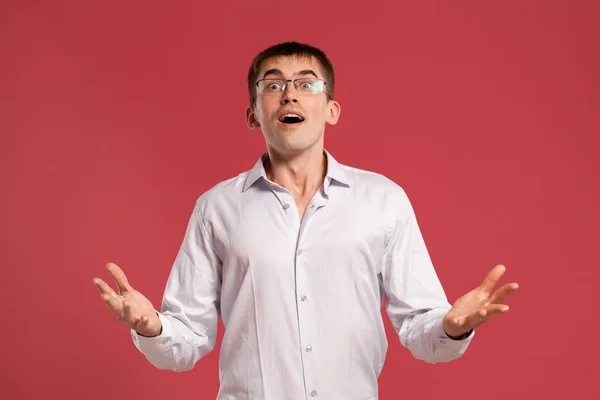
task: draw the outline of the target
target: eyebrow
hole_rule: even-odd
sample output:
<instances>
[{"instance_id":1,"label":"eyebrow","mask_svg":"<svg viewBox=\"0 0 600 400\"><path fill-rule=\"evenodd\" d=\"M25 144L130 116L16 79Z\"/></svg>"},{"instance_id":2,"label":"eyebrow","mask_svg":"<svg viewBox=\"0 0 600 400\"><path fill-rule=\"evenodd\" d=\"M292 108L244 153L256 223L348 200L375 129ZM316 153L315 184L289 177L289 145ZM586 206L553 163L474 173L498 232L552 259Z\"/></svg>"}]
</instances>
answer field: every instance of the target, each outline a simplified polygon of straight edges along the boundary
<instances>
[{"instance_id":1,"label":"eyebrow","mask_svg":"<svg viewBox=\"0 0 600 400\"><path fill-rule=\"evenodd\" d=\"M263 79L267 77L269 75L276 75L283 76L283 72L277 69L271 69L266 71L263 75ZM294 75L306 76L307 75L312 75L317 78L318 78L317 74L312 70L308 69L306 70L302 70L298 72L294 73Z\"/></svg>"}]
</instances>

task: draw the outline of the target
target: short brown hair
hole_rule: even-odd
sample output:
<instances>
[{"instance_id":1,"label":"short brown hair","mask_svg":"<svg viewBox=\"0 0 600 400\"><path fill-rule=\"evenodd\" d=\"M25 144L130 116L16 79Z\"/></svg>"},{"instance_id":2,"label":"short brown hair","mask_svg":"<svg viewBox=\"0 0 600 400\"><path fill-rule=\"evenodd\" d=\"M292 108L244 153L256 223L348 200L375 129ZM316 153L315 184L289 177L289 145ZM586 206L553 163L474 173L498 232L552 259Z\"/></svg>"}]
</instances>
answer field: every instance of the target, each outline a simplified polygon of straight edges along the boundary
<instances>
[{"instance_id":1,"label":"short brown hair","mask_svg":"<svg viewBox=\"0 0 600 400\"><path fill-rule=\"evenodd\" d=\"M284 42L272 46L264 50L255 57L248 71L248 87L250 99L250 104L254 106L256 99L256 93L255 86L261 66L268 59L279 57L300 57L315 58L320 64L325 75L327 100L332 100L334 92L334 73L333 66L324 52L317 48L306 44L295 42Z\"/></svg>"}]
</instances>

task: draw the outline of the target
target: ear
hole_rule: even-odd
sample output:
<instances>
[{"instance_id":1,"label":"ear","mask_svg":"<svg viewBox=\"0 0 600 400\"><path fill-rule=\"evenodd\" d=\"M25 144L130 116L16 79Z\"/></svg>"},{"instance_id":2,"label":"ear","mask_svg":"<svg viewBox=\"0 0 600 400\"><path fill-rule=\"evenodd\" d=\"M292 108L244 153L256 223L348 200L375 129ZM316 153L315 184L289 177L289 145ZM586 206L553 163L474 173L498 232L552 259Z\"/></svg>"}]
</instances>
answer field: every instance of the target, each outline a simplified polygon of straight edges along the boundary
<instances>
[{"instance_id":1,"label":"ear","mask_svg":"<svg viewBox=\"0 0 600 400\"><path fill-rule=\"evenodd\" d=\"M246 110L246 119L247 125L249 129L254 129L261 126L257 119L253 109L252 106L248 106Z\"/></svg>"},{"instance_id":2,"label":"ear","mask_svg":"<svg viewBox=\"0 0 600 400\"><path fill-rule=\"evenodd\" d=\"M328 101L329 110L326 122L331 125L335 125L338 121L340 116L341 111L341 107L339 103L333 100Z\"/></svg>"}]
</instances>

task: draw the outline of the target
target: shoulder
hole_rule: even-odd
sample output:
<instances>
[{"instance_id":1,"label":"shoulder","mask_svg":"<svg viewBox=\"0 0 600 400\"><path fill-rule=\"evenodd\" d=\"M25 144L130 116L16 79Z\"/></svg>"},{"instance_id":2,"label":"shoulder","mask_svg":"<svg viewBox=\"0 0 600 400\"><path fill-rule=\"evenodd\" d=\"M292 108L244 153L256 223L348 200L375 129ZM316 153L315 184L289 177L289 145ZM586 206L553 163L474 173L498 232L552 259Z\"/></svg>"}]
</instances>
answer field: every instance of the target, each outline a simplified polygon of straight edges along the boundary
<instances>
[{"instance_id":1,"label":"shoulder","mask_svg":"<svg viewBox=\"0 0 600 400\"><path fill-rule=\"evenodd\" d=\"M401 221L410 218L414 215L414 209L407 193L401 185L384 175L376 172L343 165L341 165L349 184L357 205L368 213L376 210L378 216L389 223L392 221Z\"/></svg>"},{"instance_id":2,"label":"shoulder","mask_svg":"<svg viewBox=\"0 0 600 400\"><path fill-rule=\"evenodd\" d=\"M205 219L208 215L215 214L219 214L225 211L232 210L236 208L249 172L248 170L234 177L221 181L203 193L197 198L196 205L196 211L201 219Z\"/></svg>"},{"instance_id":3,"label":"shoulder","mask_svg":"<svg viewBox=\"0 0 600 400\"><path fill-rule=\"evenodd\" d=\"M383 174L372 171L366 170L344 165L341 165L341 167L350 181L350 185L354 187L359 193L363 193L372 196L377 196L395 201L403 202L408 200L407 194L403 187Z\"/></svg>"}]
</instances>

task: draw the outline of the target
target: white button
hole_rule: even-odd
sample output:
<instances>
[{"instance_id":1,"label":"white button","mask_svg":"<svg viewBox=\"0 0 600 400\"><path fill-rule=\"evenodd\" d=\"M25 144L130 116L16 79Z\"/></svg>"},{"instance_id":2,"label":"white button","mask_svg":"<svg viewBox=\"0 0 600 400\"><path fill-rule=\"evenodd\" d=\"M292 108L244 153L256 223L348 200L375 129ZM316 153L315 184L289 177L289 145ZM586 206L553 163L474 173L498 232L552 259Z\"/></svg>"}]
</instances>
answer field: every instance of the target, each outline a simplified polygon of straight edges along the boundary
<instances>
[{"instance_id":1,"label":"white button","mask_svg":"<svg viewBox=\"0 0 600 400\"><path fill-rule=\"evenodd\" d=\"M301 254L301 250L297 250L297 255L299 256Z\"/></svg>"},{"instance_id":2,"label":"white button","mask_svg":"<svg viewBox=\"0 0 600 400\"><path fill-rule=\"evenodd\" d=\"M311 205L311 207L309 208L314 209L315 207L315 205Z\"/></svg>"},{"instance_id":3,"label":"white button","mask_svg":"<svg viewBox=\"0 0 600 400\"><path fill-rule=\"evenodd\" d=\"M304 301L302 302L306 301L307 297L304 295L301 296L301 301Z\"/></svg>"},{"instance_id":4,"label":"white button","mask_svg":"<svg viewBox=\"0 0 600 400\"><path fill-rule=\"evenodd\" d=\"M286 203L286 204L283 205L283 208L287 210L290 206L290 205Z\"/></svg>"},{"instance_id":5,"label":"white button","mask_svg":"<svg viewBox=\"0 0 600 400\"><path fill-rule=\"evenodd\" d=\"M307 345L306 348L306 352L310 352L312 350L312 346L311 345Z\"/></svg>"},{"instance_id":6,"label":"white button","mask_svg":"<svg viewBox=\"0 0 600 400\"><path fill-rule=\"evenodd\" d=\"M317 396L317 392L316 390L312 390L310 394L312 397L316 397Z\"/></svg>"}]
</instances>

